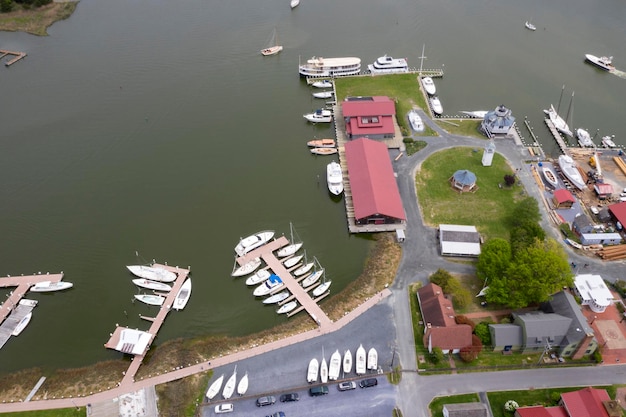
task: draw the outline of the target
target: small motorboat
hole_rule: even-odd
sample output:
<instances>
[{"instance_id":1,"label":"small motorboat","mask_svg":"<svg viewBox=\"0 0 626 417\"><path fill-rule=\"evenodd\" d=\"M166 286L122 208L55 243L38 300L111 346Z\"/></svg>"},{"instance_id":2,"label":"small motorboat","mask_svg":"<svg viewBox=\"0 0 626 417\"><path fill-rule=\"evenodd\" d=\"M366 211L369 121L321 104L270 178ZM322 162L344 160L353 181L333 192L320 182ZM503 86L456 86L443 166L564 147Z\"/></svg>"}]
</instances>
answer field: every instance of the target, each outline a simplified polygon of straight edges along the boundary
<instances>
[{"instance_id":1,"label":"small motorboat","mask_svg":"<svg viewBox=\"0 0 626 417\"><path fill-rule=\"evenodd\" d=\"M433 96L430 98L430 102L432 110L435 115L442 115L443 113L443 108L439 99L437 96Z\"/></svg>"},{"instance_id":2,"label":"small motorboat","mask_svg":"<svg viewBox=\"0 0 626 417\"><path fill-rule=\"evenodd\" d=\"M312 113L304 114L303 117L308 121L312 123L330 123L332 120L332 111L325 109L318 109Z\"/></svg>"},{"instance_id":3,"label":"small motorboat","mask_svg":"<svg viewBox=\"0 0 626 417\"><path fill-rule=\"evenodd\" d=\"M332 148L336 147L336 143L335 140L328 138L324 138L326 139L318 139L312 140L307 142L307 146L314 148Z\"/></svg>"},{"instance_id":4,"label":"small motorboat","mask_svg":"<svg viewBox=\"0 0 626 417\"><path fill-rule=\"evenodd\" d=\"M130 272L138 277L154 281L165 282L172 282L176 280L176 274L170 271L163 268L151 266L139 265L132 265L126 267Z\"/></svg>"},{"instance_id":5,"label":"small motorboat","mask_svg":"<svg viewBox=\"0 0 626 417\"><path fill-rule=\"evenodd\" d=\"M328 372L328 380L336 380L338 379L341 367L341 355L337 349L331 356L330 361Z\"/></svg>"},{"instance_id":6,"label":"small motorboat","mask_svg":"<svg viewBox=\"0 0 626 417\"><path fill-rule=\"evenodd\" d=\"M267 269L263 269L258 271L254 274L250 276L246 279L246 285L250 286L259 284L259 283L263 282L269 278L271 274L270 273Z\"/></svg>"},{"instance_id":7,"label":"small motorboat","mask_svg":"<svg viewBox=\"0 0 626 417\"><path fill-rule=\"evenodd\" d=\"M602 137L602 143L604 147L608 148L612 148L616 147L616 145L613 139L616 136L607 136L609 135Z\"/></svg>"},{"instance_id":8,"label":"small motorboat","mask_svg":"<svg viewBox=\"0 0 626 417\"><path fill-rule=\"evenodd\" d=\"M207 396L208 400L212 400L217 394L220 390L223 383L224 378L224 374L223 374L213 382L210 386L206 393L206 398Z\"/></svg>"},{"instance_id":9,"label":"small motorboat","mask_svg":"<svg viewBox=\"0 0 626 417\"><path fill-rule=\"evenodd\" d=\"M320 366L320 379L321 383L327 383L328 381L328 365L324 356L323 357Z\"/></svg>"},{"instance_id":10,"label":"small motorboat","mask_svg":"<svg viewBox=\"0 0 626 417\"><path fill-rule=\"evenodd\" d=\"M333 83L329 80L321 80L323 81L318 81L313 83L312 86L318 88L331 88L333 87Z\"/></svg>"},{"instance_id":11,"label":"small motorboat","mask_svg":"<svg viewBox=\"0 0 626 417\"><path fill-rule=\"evenodd\" d=\"M303 242L299 242L297 243L293 243L286 246L282 248L277 251L277 256L281 258L293 255L294 254L303 246Z\"/></svg>"},{"instance_id":12,"label":"small motorboat","mask_svg":"<svg viewBox=\"0 0 626 417\"><path fill-rule=\"evenodd\" d=\"M236 369L236 365L234 371L231 376L227 381L222 392L223 399L227 399L231 398L232 394L234 393L236 382L236 376L237 374Z\"/></svg>"},{"instance_id":13,"label":"small motorboat","mask_svg":"<svg viewBox=\"0 0 626 417\"><path fill-rule=\"evenodd\" d=\"M263 300L263 304L275 304L280 302L288 298L291 294L288 290L284 290L271 296Z\"/></svg>"},{"instance_id":14,"label":"small motorboat","mask_svg":"<svg viewBox=\"0 0 626 417\"><path fill-rule=\"evenodd\" d=\"M183 284L180 288L173 303L172 308L176 310L182 310L186 305L190 297L191 293L192 285L191 278L187 278Z\"/></svg>"},{"instance_id":15,"label":"small motorboat","mask_svg":"<svg viewBox=\"0 0 626 417\"><path fill-rule=\"evenodd\" d=\"M258 297L267 295L271 292L278 289L284 285L283 281L276 275L272 274L264 283L260 285L253 291L253 295Z\"/></svg>"},{"instance_id":16,"label":"small motorboat","mask_svg":"<svg viewBox=\"0 0 626 417\"><path fill-rule=\"evenodd\" d=\"M278 314L285 314L290 312L294 310L298 305L297 301L294 300L287 303L281 306L277 311Z\"/></svg>"},{"instance_id":17,"label":"small motorboat","mask_svg":"<svg viewBox=\"0 0 626 417\"><path fill-rule=\"evenodd\" d=\"M553 170L549 167L544 165L541 170L544 177L547 183L550 185L555 189L558 187L558 179L556 175Z\"/></svg>"},{"instance_id":18,"label":"small motorboat","mask_svg":"<svg viewBox=\"0 0 626 417\"><path fill-rule=\"evenodd\" d=\"M432 95L431 96L436 94L436 87L432 78L430 77L424 77L420 80L422 80L422 84L424 88L428 95Z\"/></svg>"},{"instance_id":19,"label":"small motorboat","mask_svg":"<svg viewBox=\"0 0 626 417\"><path fill-rule=\"evenodd\" d=\"M293 267L297 265L303 257L303 255L299 255L286 259L283 263L283 265L288 269Z\"/></svg>"},{"instance_id":20,"label":"small motorboat","mask_svg":"<svg viewBox=\"0 0 626 417\"><path fill-rule=\"evenodd\" d=\"M368 352L367 365L367 369L372 370L376 370L378 367L378 362L377 364L378 359L377 352L375 348L371 348Z\"/></svg>"},{"instance_id":21,"label":"small motorboat","mask_svg":"<svg viewBox=\"0 0 626 417\"><path fill-rule=\"evenodd\" d=\"M341 165L335 161L331 161L327 166L327 185L330 193L336 196L340 195L344 190L343 179L343 175Z\"/></svg>"},{"instance_id":22,"label":"small motorboat","mask_svg":"<svg viewBox=\"0 0 626 417\"><path fill-rule=\"evenodd\" d=\"M351 372L352 366L352 355L350 350L346 350L344 354L343 361L343 370L344 374L348 374Z\"/></svg>"},{"instance_id":23,"label":"small motorboat","mask_svg":"<svg viewBox=\"0 0 626 417\"><path fill-rule=\"evenodd\" d=\"M312 383L317 382L318 377L319 365L318 359L314 358L310 360L307 371L307 381L308 383Z\"/></svg>"},{"instance_id":24,"label":"small motorboat","mask_svg":"<svg viewBox=\"0 0 626 417\"><path fill-rule=\"evenodd\" d=\"M525 23L525 27L530 30L533 31L537 30L536 29L536 26L529 21L526 21Z\"/></svg>"},{"instance_id":25,"label":"small motorboat","mask_svg":"<svg viewBox=\"0 0 626 417\"><path fill-rule=\"evenodd\" d=\"M264 245L271 240L275 232L270 230L265 230L267 231L262 231L244 238L240 239L240 241L235 247L235 251L239 256L243 256L247 253L251 251Z\"/></svg>"},{"instance_id":26,"label":"small motorboat","mask_svg":"<svg viewBox=\"0 0 626 417\"><path fill-rule=\"evenodd\" d=\"M300 0L291 0L290 2L290 6L292 9L298 6L300 2Z\"/></svg>"},{"instance_id":27,"label":"small motorboat","mask_svg":"<svg viewBox=\"0 0 626 417\"><path fill-rule=\"evenodd\" d=\"M328 99L332 97L334 93L331 91L325 91L321 92L318 92L312 93L312 96L316 98L323 99Z\"/></svg>"},{"instance_id":28,"label":"small motorboat","mask_svg":"<svg viewBox=\"0 0 626 417\"><path fill-rule=\"evenodd\" d=\"M261 259L259 258L255 258L247 263L235 269L231 274L234 277L250 274L256 270L261 264Z\"/></svg>"},{"instance_id":29,"label":"small motorboat","mask_svg":"<svg viewBox=\"0 0 626 417\"><path fill-rule=\"evenodd\" d=\"M26 314L20 321L12 332L11 335L13 336L17 336L24 330L31 320L32 318L32 311Z\"/></svg>"},{"instance_id":30,"label":"small motorboat","mask_svg":"<svg viewBox=\"0 0 626 417\"><path fill-rule=\"evenodd\" d=\"M302 282L302 286L305 288L310 286L312 285L320 279L324 272L324 268L321 268L309 276L305 278Z\"/></svg>"},{"instance_id":31,"label":"small motorboat","mask_svg":"<svg viewBox=\"0 0 626 417\"><path fill-rule=\"evenodd\" d=\"M159 295L149 294L135 294L134 298L146 304L150 305L159 306L163 305L164 301L165 301L165 297Z\"/></svg>"},{"instance_id":32,"label":"small motorboat","mask_svg":"<svg viewBox=\"0 0 626 417\"><path fill-rule=\"evenodd\" d=\"M366 354L365 350L361 344L357 350L356 353L356 372L359 376L366 373Z\"/></svg>"},{"instance_id":33,"label":"small motorboat","mask_svg":"<svg viewBox=\"0 0 626 417\"><path fill-rule=\"evenodd\" d=\"M590 54L586 54L585 57L587 61L600 68L606 71L610 71L615 69L612 63L612 56L604 56L598 57Z\"/></svg>"},{"instance_id":34,"label":"small motorboat","mask_svg":"<svg viewBox=\"0 0 626 417\"><path fill-rule=\"evenodd\" d=\"M588 131L582 128L578 128L576 131L576 134L578 142L581 147L593 147L595 146Z\"/></svg>"},{"instance_id":35,"label":"small motorboat","mask_svg":"<svg viewBox=\"0 0 626 417\"><path fill-rule=\"evenodd\" d=\"M338 152L336 148L313 148L309 150L312 154L319 155L330 155L335 154Z\"/></svg>"},{"instance_id":36,"label":"small motorboat","mask_svg":"<svg viewBox=\"0 0 626 417\"><path fill-rule=\"evenodd\" d=\"M62 281L55 282L47 281L43 281L36 284L30 288L29 292L49 292L65 290L73 287L73 283Z\"/></svg>"},{"instance_id":37,"label":"small motorboat","mask_svg":"<svg viewBox=\"0 0 626 417\"><path fill-rule=\"evenodd\" d=\"M139 287L156 291L167 292L171 290L172 288L170 285L162 282L153 281L139 278L132 280L133 284Z\"/></svg>"},{"instance_id":38,"label":"small motorboat","mask_svg":"<svg viewBox=\"0 0 626 417\"><path fill-rule=\"evenodd\" d=\"M314 297L317 297L325 293L329 288L332 283L333 282L329 280L321 284L313 289L312 293Z\"/></svg>"},{"instance_id":39,"label":"small motorboat","mask_svg":"<svg viewBox=\"0 0 626 417\"><path fill-rule=\"evenodd\" d=\"M315 263L314 262L310 262L300 267L293 272L294 277L298 277L302 276L307 273L314 267Z\"/></svg>"},{"instance_id":40,"label":"small motorboat","mask_svg":"<svg viewBox=\"0 0 626 417\"><path fill-rule=\"evenodd\" d=\"M416 110L411 110L408 114L408 119L410 123L412 129L417 132L421 132L424 131L424 124L421 117Z\"/></svg>"},{"instance_id":41,"label":"small motorboat","mask_svg":"<svg viewBox=\"0 0 626 417\"><path fill-rule=\"evenodd\" d=\"M243 396L247 391L248 387L248 374L246 371L246 373L241 379L238 385L237 386L237 392L239 396Z\"/></svg>"}]
</instances>

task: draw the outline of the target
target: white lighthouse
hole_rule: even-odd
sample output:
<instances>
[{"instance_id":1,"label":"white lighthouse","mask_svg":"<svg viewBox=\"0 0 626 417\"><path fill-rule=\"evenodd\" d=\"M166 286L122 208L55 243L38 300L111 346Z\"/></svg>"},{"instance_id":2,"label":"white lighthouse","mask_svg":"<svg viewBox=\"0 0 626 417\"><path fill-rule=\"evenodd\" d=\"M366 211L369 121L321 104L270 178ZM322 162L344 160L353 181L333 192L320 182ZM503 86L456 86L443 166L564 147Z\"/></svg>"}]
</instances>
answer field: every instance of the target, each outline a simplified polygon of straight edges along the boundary
<instances>
[{"instance_id":1,"label":"white lighthouse","mask_svg":"<svg viewBox=\"0 0 626 417\"><path fill-rule=\"evenodd\" d=\"M492 165L492 161L494 156L496 147L494 141L490 139L488 143L485 147L484 152L482 158L482 165L485 166L490 166Z\"/></svg>"}]
</instances>

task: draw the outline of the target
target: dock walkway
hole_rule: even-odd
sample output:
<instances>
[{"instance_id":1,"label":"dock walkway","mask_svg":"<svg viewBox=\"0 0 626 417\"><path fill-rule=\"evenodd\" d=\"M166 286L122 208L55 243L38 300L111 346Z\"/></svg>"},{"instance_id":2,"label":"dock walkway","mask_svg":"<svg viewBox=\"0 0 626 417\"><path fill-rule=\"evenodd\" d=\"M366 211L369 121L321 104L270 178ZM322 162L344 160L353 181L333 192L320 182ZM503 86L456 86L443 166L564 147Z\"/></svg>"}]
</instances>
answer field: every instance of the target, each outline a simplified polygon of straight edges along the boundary
<instances>
[{"instance_id":1,"label":"dock walkway","mask_svg":"<svg viewBox=\"0 0 626 417\"><path fill-rule=\"evenodd\" d=\"M5 345L24 317L25 317L33 310L37 303L37 300L27 300L25 299L20 301L20 302L11 313L9 317L0 325L0 350Z\"/></svg>"},{"instance_id":2,"label":"dock walkway","mask_svg":"<svg viewBox=\"0 0 626 417\"><path fill-rule=\"evenodd\" d=\"M550 119L546 118L544 121L558 145L562 153L566 155L569 155L568 148L567 144L566 144L561 135L554 125Z\"/></svg>"},{"instance_id":3,"label":"dock walkway","mask_svg":"<svg viewBox=\"0 0 626 417\"><path fill-rule=\"evenodd\" d=\"M26 57L27 54L23 52L16 52L5 50L0 50L0 60L4 58L4 57L8 55L12 55L15 57L5 63L5 66L8 67L18 61Z\"/></svg>"},{"instance_id":4,"label":"dock walkway","mask_svg":"<svg viewBox=\"0 0 626 417\"><path fill-rule=\"evenodd\" d=\"M4 321L5 319L14 308L18 306L21 299L28 291L30 287L38 283L48 281L55 283L61 281L63 278L63 273L57 274L40 274L25 276L8 276L0 278L0 288L7 287L18 287L12 291L6 301L3 302L0 306L0 323Z\"/></svg>"}]
</instances>

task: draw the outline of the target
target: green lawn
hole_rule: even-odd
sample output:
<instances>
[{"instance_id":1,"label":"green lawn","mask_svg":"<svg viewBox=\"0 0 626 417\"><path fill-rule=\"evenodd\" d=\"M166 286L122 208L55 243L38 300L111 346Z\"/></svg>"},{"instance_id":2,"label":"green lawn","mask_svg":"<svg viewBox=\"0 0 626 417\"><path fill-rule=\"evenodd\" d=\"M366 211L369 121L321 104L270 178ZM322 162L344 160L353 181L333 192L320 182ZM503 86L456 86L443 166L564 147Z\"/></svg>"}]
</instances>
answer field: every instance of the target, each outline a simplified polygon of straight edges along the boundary
<instances>
[{"instance_id":1,"label":"green lawn","mask_svg":"<svg viewBox=\"0 0 626 417\"><path fill-rule=\"evenodd\" d=\"M481 161L483 152L482 148L459 147L436 153L425 160L416 176L416 190L425 223L433 227L439 224L475 225L485 240L496 237L509 239L508 225L505 220L510 213L515 201L523 197L523 189L517 186L500 188L498 184L504 184L504 175L515 173L500 154L495 153L492 166L483 168ZM478 188L476 192L460 193L453 190L449 183L449 179L456 171L468 169L476 175Z\"/></svg>"},{"instance_id":2,"label":"green lawn","mask_svg":"<svg viewBox=\"0 0 626 417\"><path fill-rule=\"evenodd\" d=\"M479 402L480 400L477 394L462 394L464 395L459 395L444 397L438 397L432 400L432 401L429 405L432 417L443 417L443 406L447 404L469 403L474 402Z\"/></svg>"},{"instance_id":3,"label":"green lawn","mask_svg":"<svg viewBox=\"0 0 626 417\"><path fill-rule=\"evenodd\" d=\"M71 408L61 409L45 410L35 411L8 413L2 414L3 417L86 417L86 411L85 407L80 407L78 408Z\"/></svg>"},{"instance_id":4,"label":"green lawn","mask_svg":"<svg viewBox=\"0 0 626 417\"><path fill-rule=\"evenodd\" d=\"M481 121L476 119L466 119L444 120L436 119L436 123L443 129L452 134L473 137L487 140L487 138L484 134L479 131L479 128Z\"/></svg>"}]
</instances>

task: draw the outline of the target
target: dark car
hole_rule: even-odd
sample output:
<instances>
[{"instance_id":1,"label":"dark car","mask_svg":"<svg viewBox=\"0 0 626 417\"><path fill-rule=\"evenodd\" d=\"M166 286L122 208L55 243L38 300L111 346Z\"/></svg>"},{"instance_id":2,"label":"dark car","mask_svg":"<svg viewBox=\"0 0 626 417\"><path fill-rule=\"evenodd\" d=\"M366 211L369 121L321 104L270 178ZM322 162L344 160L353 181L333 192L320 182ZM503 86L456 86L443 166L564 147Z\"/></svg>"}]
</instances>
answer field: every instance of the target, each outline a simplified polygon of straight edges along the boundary
<instances>
[{"instance_id":1,"label":"dark car","mask_svg":"<svg viewBox=\"0 0 626 417\"><path fill-rule=\"evenodd\" d=\"M277 412L276 412L271 415L265 416L268 417L285 417L285 413L281 411Z\"/></svg>"},{"instance_id":2,"label":"dark car","mask_svg":"<svg viewBox=\"0 0 626 417\"><path fill-rule=\"evenodd\" d=\"M324 395L328 394L328 387L326 386L316 386L318 387L313 387L309 389L309 392L310 396L317 396Z\"/></svg>"},{"instance_id":3,"label":"dark car","mask_svg":"<svg viewBox=\"0 0 626 417\"><path fill-rule=\"evenodd\" d=\"M299 401L299 394L297 393L287 393L289 394L284 394L280 396L280 401L283 402L288 402Z\"/></svg>"},{"instance_id":4,"label":"dark car","mask_svg":"<svg viewBox=\"0 0 626 417\"><path fill-rule=\"evenodd\" d=\"M276 401L275 397L273 396L265 396L257 399L256 404L256 405L260 407L274 404Z\"/></svg>"},{"instance_id":5,"label":"dark car","mask_svg":"<svg viewBox=\"0 0 626 417\"><path fill-rule=\"evenodd\" d=\"M370 378L362 380L361 380L359 384L361 388L364 388L376 386L378 383L376 378Z\"/></svg>"}]
</instances>

